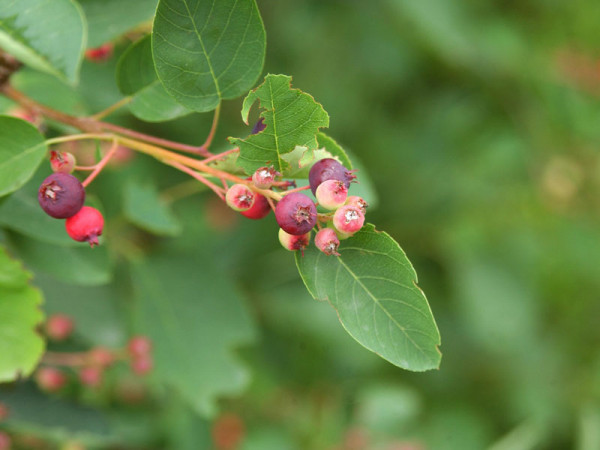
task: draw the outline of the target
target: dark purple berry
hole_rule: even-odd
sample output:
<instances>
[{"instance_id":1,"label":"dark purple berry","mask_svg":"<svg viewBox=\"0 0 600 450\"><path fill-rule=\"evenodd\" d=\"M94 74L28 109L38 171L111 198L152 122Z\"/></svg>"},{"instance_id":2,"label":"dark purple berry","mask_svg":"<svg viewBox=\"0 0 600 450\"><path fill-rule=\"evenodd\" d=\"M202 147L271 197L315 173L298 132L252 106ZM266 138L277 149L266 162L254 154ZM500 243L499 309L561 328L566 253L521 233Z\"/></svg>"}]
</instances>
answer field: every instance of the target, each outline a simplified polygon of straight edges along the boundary
<instances>
[{"instance_id":1,"label":"dark purple berry","mask_svg":"<svg viewBox=\"0 0 600 450\"><path fill-rule=\"evenodd\" d=\"M307 196L298 192L294 192L286 195L280 200L275 209L276 220L279 226L286 232L292 235L302 235L307 233L315 226L317 219L317 211L314 202Z\"/></svg>"},{"instance_id":2,"label":"dark purple berry","mask_svg":"<svg viewBox=\"0 0 600 450\"><path fill-rule=\"evenodd\" d=\"M72 175L58 172L47 177L42 183L38 192L38 198L40 205L45 212L52 217L57 218L68 218L73 216L82 208L85 198L85 191L83 186L79 180Z\"/></svg>"},{"instance_id":3,"label":"dark purple berry","mask_svg":"<svg viewBox=\"0 0 600 450\"><path fill-rule=\"evenodd\" d=\"M264 130L266 128L266 124L264 124L264 118L261 117L254 126L252 130L251 134L257 134Z\"/></svg>"},{"instance_id":4,"label":"dark purple berry","mask_svg":"<svg viewBox=\"0 0 600 450\"><path fill-rule=\"evenodd\" d=\"M338 180L344 182L346 188L349 188L350 184L356 177L352 172L347 169L340 163L336 160L331 158L327 158L317 161L311 168L309 174L309 180L311 189L313 194L316 194L316 190L319 185L325 181L330 180Z\"/></svg>"}]
</instances>

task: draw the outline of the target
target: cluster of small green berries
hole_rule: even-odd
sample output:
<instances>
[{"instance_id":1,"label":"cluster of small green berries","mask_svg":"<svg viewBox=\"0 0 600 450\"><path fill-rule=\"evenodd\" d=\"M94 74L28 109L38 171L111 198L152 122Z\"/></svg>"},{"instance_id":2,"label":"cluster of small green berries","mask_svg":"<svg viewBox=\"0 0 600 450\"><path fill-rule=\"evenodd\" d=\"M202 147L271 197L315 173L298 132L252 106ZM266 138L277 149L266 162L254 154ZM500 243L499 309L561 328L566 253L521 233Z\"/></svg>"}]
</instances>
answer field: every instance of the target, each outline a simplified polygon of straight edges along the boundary
<instances>
[{"instance_id":1,"label":"cluster of small green berries","mask_svg":"<svg viewBox=\"0 0 600 450\"><path fill-rule=\"evenodd\" d=\"M88 242L91 246L98 245L98 238L102 233L104 225L104 219L102 215L97 209L84 205L86 195L84 186L72 173L76 164L74 156L70 153L52 151L50 155L50 164L54 173L47 177L41 184L38 190L38 200L41 207L49 216L59 219L65 219L65 228L68 235L73 239L79 242Z\"/></svg>"}]
</instances>

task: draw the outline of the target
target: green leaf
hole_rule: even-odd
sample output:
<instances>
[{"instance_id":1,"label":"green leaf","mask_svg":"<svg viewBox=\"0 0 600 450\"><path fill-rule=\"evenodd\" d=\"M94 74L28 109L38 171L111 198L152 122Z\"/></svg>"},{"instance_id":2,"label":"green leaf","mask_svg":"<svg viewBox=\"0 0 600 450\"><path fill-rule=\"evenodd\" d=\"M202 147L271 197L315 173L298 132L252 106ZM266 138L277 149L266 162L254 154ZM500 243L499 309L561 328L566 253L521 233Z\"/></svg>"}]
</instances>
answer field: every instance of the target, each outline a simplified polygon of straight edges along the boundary
<instances>
[{"instance_id":1,"label":"green leaf","mask_svg":"<svg viewBox=\"0 0 600 450\"><path fill-rule=\"evenodd\" d=\"M133 223L141 228L158 235L176 235L181 231L181 227L176 218L168 207L160 198L157 189L151 184L140 184L130 180L125 186L124 193L124 212L126 217Z\"/></svg>"},{"instance_id":2,"label":"green leaf","mask_svg":"<svg viewBox=\"0 0 600 450\"><path fill-rule=\"evenodd\" d=\"M116 78L119 88L124 95L131 95L132 99L128 106L133 114L140 119L151 122L166 121L192 113L192 111L180 104L167 94L165 89L157 77L152 56L150 36L146 36L129 47L122 55L117 66Z\"/></svg>"},{"instance_id":3,"label":"green leaf","mask_svg":"<svg viewBox=\"0 0 600 450\"><path fill-rule=\"evenodd\" d=\"M0 197L18 189L28 181L39 165L46 154L47 149L44 138L34 126L23 120L5 116L0 116Z\"/></svg>"},{"instance_id":4,"label":"green leaf","mask_svg":"<svg viewBox=\"0 0 600 450\"><path fill-rule=\"evenodd\" d=\"M160 0L154 22L152 36L152 50L158 76L169 94L189 109L202 112L215 109L223 99L238 98L252 87L262 72L266 42L264 27L255 0Z\"/></svg>"},{"instance_id":5,"label":"green leaf","mask_svg":"<svg viewBox=\"0 0 600 450\"><path fill-rule=\"evenodd\" d=\"M309 150L307 147L297 146L292 152L282 155L281 158L289 165L282 174L283 178L307 179L311 168L314 163L325 158L330 158L334 157L331 153L324 149Z\"/></svg>"},{"instance_id":6,"label":"green leaf","mask_svg":"<svg viewBox=\"0 0 600 450\"><path fill-rule=\"evenodd\" d=\"M49 73L72 83L76 83L83 53L87 29L81 9L75 1L69 0L0 0L0 46L25 64L42 71Z\"/></svg>"},{"instance_id":7,"label":"green leaf","mask_svg":"<svg viewBox=\"0 0 600 450\"><path fill-rule=\"evenodd\" d=\"M135 311L140 333L150 336L154 344L155 376L178 391L199 414L214 414L216 398L221 395L239 393L249 382L249 374L232 353L232 349L252 339L254 334L251 320L239 296L230 280L206 262L211 255L196 254L188 257L177 254L151 257L133 267L134 284L137 290Z\"/></svg>"},{"instance_id":8,"label":"green leaf","mask_svg":"<svg viewBox=\"0 0 600 450\"><path fill-rule=\"evenodd\" d=\"M343 241L339 248L340 257L327 256L313 246L306 249L303 256L297 253L296 263L301 276L310 293L315 299L328 301L337 312L342 324L351 336L368 349L397 366L414 371L422 371L438 368L441 357L438 347L440 336L425 295L417 285L417 276L410 262L398 244L386 233L376 231L373 225L368 224L352 238Z\"/></svg>"},{"instance_id":9,"label":"green leaf","mask_svg":"<svg viewBox=\"0 0 600 450\"><path fill-rule=\"evenodd\" d=\"M353 170L353 165L344 149L334 139L322 132L318 132L316 138L317 136L318 147L324 149L337 159L343 165L349 170Z\"/></svg>"},{"instance_id":10,"label":"green leaf","mask_svg":"<svg viewBox=\"0 0 600 450\"><path fill-rule=\"evenodd\" d=\"M39 291L27 284L31 276L21 266L18 262L10 258L4 248L0 246L0 382L12 381L20 375L27 376L33 371L44 350L44 341L36 331L36 327L43 321L43 315L40 308L42 297Z\"/></svg>"},{"instance_id":11,"label":"green leaf","mask_svg":"<svg viewBox=\"0 0 600 450\"><path fill-rule=\"evenodd\" d=\"M126 32L145 22L149 22L152 18L154 14L158 0L137 0L133 1L113 0L79 0L86 17L88 25L88 48L94 48L120 37Z\"/></svg>"},{"instance_id":12,"label":"green leaf","mask_svg":"<svg viewBox=\"0 0 600 450\"><path fill-rule=\"evenodd\" d=\"M283 75L273 75L269 74L260 86L248 94L243 103L242 116L244 122L248 124L248 114L253 104L258 100L264 110L261 115L267 128L257 134L251 135L244 139L230 138L231 143L240 147L239 164L250 174L260 167L272 165L283 174L290 164L282 159L282 155L292 152L298 145L314 151L318 146L316 135L321 127L329 127L329 117L320 104L315 101L313 97L297 89L291 88L291 77Z\"/></svg>"}]
</instances>

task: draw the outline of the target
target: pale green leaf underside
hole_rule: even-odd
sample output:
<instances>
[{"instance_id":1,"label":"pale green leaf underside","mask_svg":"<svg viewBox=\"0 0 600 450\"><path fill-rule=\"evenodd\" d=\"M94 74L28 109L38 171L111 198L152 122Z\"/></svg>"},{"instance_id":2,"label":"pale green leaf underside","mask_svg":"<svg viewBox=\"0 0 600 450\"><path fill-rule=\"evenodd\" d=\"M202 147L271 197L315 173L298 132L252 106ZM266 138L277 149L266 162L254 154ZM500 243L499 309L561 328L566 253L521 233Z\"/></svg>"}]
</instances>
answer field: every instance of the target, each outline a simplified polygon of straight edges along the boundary
<instances>
[{"instance_id":1,"label":"pale green leaf underside","mask_svg":"<svg viewBox=\"0 0 600 450\"><path fill-rule=\"evenodd\" d=\"M311 246L305 250L304 258L297 252L296 261L300 273L311 295L318 300L326 300L334 307L344 327L352 337L368 349L394 364L407 370L422 371L437 368L442 357L438 349L440 336L425 295L417 285L417 276L411 264L398 244L386 233L376 231L370 223L353 237L342 242L339 250L341 257L328 256Z\"/></svg>"},{"instance_id":2,"label":"pale green leaf underside","mask_svg":"<svg viewBox=\"0 0 600 450\"><path fill-rule=\"evenodd\" d=\"M176 235L181 231L181 227L176 218L166 204L162 202L156 189L152 184L139 184L133 181L129 181L125 186L124 193L124 205L123 207L125 215L130 221L141 228L158 235Z\"/></svg>"},{"instance_id":3,"label":"pale green leaf underside","mask_svg":"<svg viewBox=\"0 0 600 450\"><path fill-rule=\"evenodd\" d=\"M4 248L0 246L0 291L0 382L12 381L21 375L25 376L31 373L35 367L44 350L44 341L35 329L43 320L43 315L40 308L42 297L40 292L28 284L30 276L19 263L11 259Z\"/></svg>"},{"instance_id":4,"label":"pale green leaf underside","mask_svg":"<svg viewBox=\"0 0 600 450\"><path fill-rule=\"evenodd\" d=\"M34 173L46 154L47 149L43 137L35 127L23 120L6 116L0 116L0 196L13 192L25 184Z\"/></svg>"},{"instance_id":5,"label":"pale green leaf underside","mask_svg":"<svg viewBox=\"0 0 600 450\"><path fill-rule=\"evenodd\" d=\"M329 127L329 117L320 104L315 101L313 97L297 89L291 88L291 77L283 75L269 75L265 77L264 83L248 94L244 101L242 109L242 118L247 124L249 111L254 103L258 100L263 111L260 116L264 118L265 129L260 133L251 135L244 139L230 138L231 143L240 147L239 163L248 173L252 173L260 167L273 165L279 172L285 172L289 165L281 156L292 151L298 146L305 147L309 150L315 150L317 146L316 135L321 127Z\"/></svg>"},{"instance_id":6,"label":"pale green leaf underside","mask_svg":"<svg viewBox=\"0 0 600 450\"><path fill-rule=\"evenodd\" d=\"M27 65L67 80L74 84L77 80L87 34L85 21L81 9L76 2L69 0L0 0L0 47L10 53Z\"/></svg>"},{"instance_id":7,"label":"pale green leaf underside","mask_svg":"<svg viewBox=\"0 0 600 450\"><path fill-rule=\"evenodd\" d=\"M232 99L240 96L253 86L262 71L264 61L266 41L264 27L255 0L160 0L154 22L152 36L152 50L158 77L170 95L187 108L202 112L215 109L222 99Z\"/></svg>"}]
</instances>

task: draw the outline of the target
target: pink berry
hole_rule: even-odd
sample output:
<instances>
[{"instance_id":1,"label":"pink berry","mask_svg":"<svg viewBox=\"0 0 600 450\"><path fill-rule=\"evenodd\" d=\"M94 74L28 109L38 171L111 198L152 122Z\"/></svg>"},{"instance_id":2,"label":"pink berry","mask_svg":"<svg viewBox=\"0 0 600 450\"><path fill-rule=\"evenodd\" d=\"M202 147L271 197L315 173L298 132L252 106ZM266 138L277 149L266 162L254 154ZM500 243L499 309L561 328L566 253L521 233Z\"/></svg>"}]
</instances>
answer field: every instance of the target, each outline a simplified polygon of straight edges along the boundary
<instances>
[{"instance_id":1,"label":"pink berry","mask_svg":"<svg viewBox=\"0 0 600 450\"><path fill-rule=\"evenodd\" d=\"M106 367L110 366L114 362L116 358L114 352L109 349L102 347L98 347L91 349L88 353L88 361L91 366L102 367Z\"/></svg>"},{"instance_id":2,"label":"pink berry","mask_svg":"<svg viewBox=\"0 0 600 450\"><path fill-rule=\"evenodd\" d=\"M279 240L283 247L291 251L303 250L309 245L310 241L311 232L301 235L293 235L286 232L280 228L279 231Z\"/></svg>"},{"instance_id":3,"label":"pink berry","mask_svg":"<svg viewBox=\"0 0 600 450\"><path fill-rule=\"evenodd\" d=\"M315 244L317 248L327 255L332 255L341 256L337 251L340 244L339 238L334 230L330 228L323 228L316 233L315 240Z\"/></svg>"},{"instance_id":4,"label":"pink berry","mask_svg":"<svg viewBox=\"0 0 600 450\"><path fill-rule=\"evenodd\" d=\"M81 369L79 373L79 379L82 384L86 386L94 388L100 386L102 382L103 378L103 369L99 367L95 366L88 366Z\"/></svg>"},{"instance_id":5,"label":"pink berry","mask_svg":"<svg viewBox=\"0 0 600 450\"><path fill-rule=\"evenodd\" d=\"M53 172L68 173L72 173L74 169L76 161L74 155L68 152L64 152L50 151L50 162Z\"/></svg>"},{"instance_id":6,"label":"pink berry","mask_svg":"<svg viewBox=\"0 0 600 450\"><path fill-rule=\"evenodd\" d=\"M271 207L266 197L258 193L255 193L255 199L253 205L248 210L244 211L240 211L240 214L250 219L256 220L261 219L268 215L271 211Z\"/></svg>"},{"instance_id":7,"label":"pink berry","mask_svg":"<svg viewBox=\"0 0 600 450\"><path fill-rule=\"evenodd\" d=\"M129 353L132 357L140 357L149 355L152 349L152 345L150 339L145 336L135 336L129 340L127 348Z\"/></svg>"},{"instance_id":8,"label":"pink berry","mask_svg":"<svg viewBox=\"0 0 600 450\"><path fill-rule=\"evenodd\" d=\"M367 202L361 197L357 196L349 196L346 201L345 205L351 205L359 207L362 213L366 215L366 210L369 206Z\"/></svg>"},{"instance_id":9,"label":"pink berry","mask_svg":"<svg viewBox=\"0 0 600 450\"><path fill-rule=\"evenodd\" d=\"M97 209L84 205L78 213L73 216L68 218L65 223L65 227L68 235L77 242L88 242L92 247L99 244L98 237L103 233L104 220L102 215Z\"/></svg>"},{"instance_id":10,"label":"pink berry","mask_svg":"<svg viewBox=\"0 0 600 450\"><path fill-rule=\"evenodd\" d=\"M47 392L55 392L61 389L65 385L67 380L65 374L55 368L51 367L42 367L36 372L35 379L39 387L43 390Z\"/></svg>"},{"instance_id":11,"label":"pink berry","mask_svg":"<svg viewBox=\"0 0 600 450\"><path fill-rule=\"evenodd\" d=\"M109 43L105 43L99 47L87 49L85 53L85 57L89 60L95 62L102 62L108 60L112 56L113 50L113 44Z\"/></svg>"},{"instance_id":12,"label":"pink berry","mask_svg":"<svg viewBox=\"0 0 600 450\"><path fill-rule=\"evenodd\" d=\"M153 369L153 362L152 358L148 355L144 355L140 356L134 358L131 362L131 368L134 373L138 375L144 375Z\"/></svg>"},{"instance_id":13,"label":"pink berry","mask_svg":"<svg viewBox=\"0 0 600 450\"><path fill-rule=\"evenodd\" d=\"M364 224L365 217L359 207L351 205L346 205L339 208L335 213L333 217L333 224L337 230L341 233L342 237L348 237L361 229Z\"/></svg>"},{"instance_id":14,"label":"pink berry","mask_svg":"<svg viewBox=\"0 0 600 450\"><path fill-rule=\"evenodd\" d=\"M53 173L42 182L38 191L38 200L40 205L45 212L52 217L57 218L68 218L74 216L82 207L85 200L85 191L80 181L72 175L65 173Z\"/></svg>"},{"instance_id":15,"label":"pink berry","mask_svg":"<svg viewBox=\"0 0 600 450\"><path fill-rule=\"evenodd\" d=\"M49 317L46 322L45 327L45 331L47 336L51 339L55 341L62 341L68 338L71 334L74 328L74 323L72 319L68 316L63 314L54 314Z\"/></svg>"},{"instance_id":16,"label":"pink berry","mask_svg":"<svg viewBox=\"0 0 600 450\"><path fill-rule=\"evenodd\" d=\"M321 206L329 210L334 210L343 205L347 199L348 189L342 181L336 180L326 180L317 187L316 192L316 196L317 200Z\"/></svg>"},{"instance_id":17,"label":"pink berry","mask_svg":"<svg viewBox=\"0 0 600 450\"><path fill-rule=\"evenodd\" d=\"M253 205L255 201L256 196L254 192L246 186L242 184L234 184L227 190L226 197L226 204L236 211L246 211L250 209Z\"/></svg>"},{"instance_id":18,"label":"pink berry","mask_svg":"<svg viewBox=\"0 0 600 450\"><path fill-rule=\"evenodd\" d=\"M344 182L346 188L349 188L350 184L356 177L352 172L348 170L340 163L336 160L331 158L325 158L314 163L309 172L309 181L312 192L314 196L319 185L325 181L333 179L334 180L338 180Z\"/></svg>"},{"instance_id":19,"label":"pink berry","mask_svg":"<svg viewBox=\"0 0 600 450\"><path fill-rule=\"evenodd\" d=\"M267 189L271 187L276 180L277 177L282 175L272 167L262 167L257 169L253 175L252 174L252 179L256 187L263 189Z\"/></svg>"},{"instance_id":20,"label":"pink berry","mask_svg":"<svg viewBox=\"0 0 600 450\"><path fill-rule=\"evenodd\" d=\"M2 431L0 431L0 450L10 450L12 444L10 436L6 433Z\"/></svg>"},{"instance_id":21,"label":"pink berry","mask_svg":"<svg viewBox=\"0 0 600 450\"><path fill-rule=\"evenodd\" d=\"M278 203L275 210L276 221L281 228L286 232L293 235L303 235L310 231L315 226L317 219L317 211L314 202L307 196L301 193L293 192L284 196Z\"/></svg>"}]
</instances>

